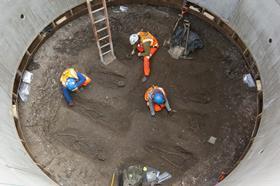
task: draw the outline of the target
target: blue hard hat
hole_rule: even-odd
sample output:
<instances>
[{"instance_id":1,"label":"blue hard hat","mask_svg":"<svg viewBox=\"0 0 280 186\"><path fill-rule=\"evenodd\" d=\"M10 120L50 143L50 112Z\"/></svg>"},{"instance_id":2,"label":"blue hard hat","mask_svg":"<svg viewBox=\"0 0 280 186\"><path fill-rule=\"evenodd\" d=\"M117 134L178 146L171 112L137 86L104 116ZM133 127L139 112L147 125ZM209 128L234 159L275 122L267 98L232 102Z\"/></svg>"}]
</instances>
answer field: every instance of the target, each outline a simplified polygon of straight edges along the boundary
<instances>
[{"instance_id":1,"label":"blue hard hat","mask_svg":"<svg viewBox=\"0 0 280 186\"><path fill-rule=\"evenodd\" d=\"M164 96L162 92L158 91L159 92L155 92L153 96L153 102L157 104L162 104L166 101L165 100Z\"/></svg>"},{"instance_id":2,"label":"blue hard hat","mask_svg":"<svg viewBox=\"0 0 280 186\"><path fill-rule=\"evenodd\" d=\"M71 91L73 91L77 88L76 84L76 80L73 78L68 78L66 81L65 85L67 86L65 87Z\"/></svg>"}]
</instances>

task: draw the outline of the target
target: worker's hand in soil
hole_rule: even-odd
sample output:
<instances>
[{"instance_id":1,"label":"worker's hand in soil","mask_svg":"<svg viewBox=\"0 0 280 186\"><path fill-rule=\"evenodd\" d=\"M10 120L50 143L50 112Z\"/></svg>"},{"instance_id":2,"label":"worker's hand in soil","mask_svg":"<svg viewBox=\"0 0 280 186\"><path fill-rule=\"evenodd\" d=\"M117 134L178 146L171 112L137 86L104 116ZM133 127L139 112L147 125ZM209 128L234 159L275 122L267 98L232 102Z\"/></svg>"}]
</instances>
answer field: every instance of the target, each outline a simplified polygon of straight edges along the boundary
<instances>
[{"instance_id":1,"label":"worker's hand in soil","mask_svg":"<svg viewBox=\"0 0 280 186\"><path fill-rule=\"evenodd\" d=\"M173 116L175 112L172 110L168 112L168 116L172 117Z\"/></svg>"},{"instance_id":2,"label":"worker's hand in soil","mask_svg":"<svg viewBox=\"0 0 280 186\"><path fill-rule=\"evenodd\" d=\"M80 92L80 88L78 89L77 89L73 92L75 93L79 93Z\"/></svg>"}]
</instances>

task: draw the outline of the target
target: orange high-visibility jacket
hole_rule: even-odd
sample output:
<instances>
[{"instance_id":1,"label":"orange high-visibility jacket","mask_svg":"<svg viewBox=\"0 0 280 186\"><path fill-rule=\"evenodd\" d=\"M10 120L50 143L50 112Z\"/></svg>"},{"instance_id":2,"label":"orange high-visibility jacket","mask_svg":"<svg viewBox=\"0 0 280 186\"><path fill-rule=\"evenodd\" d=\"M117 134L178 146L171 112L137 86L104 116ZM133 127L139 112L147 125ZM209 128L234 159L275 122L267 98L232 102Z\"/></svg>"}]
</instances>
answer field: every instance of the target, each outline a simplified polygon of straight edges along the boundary
<instances>
[{"instance_id":1,"label":"orange high-visibility jacket","mask_svg":"<svg viewBox=\"0 0 280 186\"><path fill-rule=\"evenodd\" d=\"M142 44L146 42L150 42L150 46L153 47L157 47L159 46L158 41L150 32L138 32L138 34L140 38L140 40Z\"/></svg>"},{"instance_id":2,"label":"orange high-visibility jacket","mask_svg":"<svg viewBox=\"0 0 280 186\"><path fill-rule=\"evenodd\" d=\"M157 90L156 89L161 91L164 95L165 97L166 95L166 94L164 90L162 90L164 89L155 85L151 86L145 93L144 98L147 103L149 100L149 95L153 93L155 91L153 90Z\"/></svg>"}]
</instances>

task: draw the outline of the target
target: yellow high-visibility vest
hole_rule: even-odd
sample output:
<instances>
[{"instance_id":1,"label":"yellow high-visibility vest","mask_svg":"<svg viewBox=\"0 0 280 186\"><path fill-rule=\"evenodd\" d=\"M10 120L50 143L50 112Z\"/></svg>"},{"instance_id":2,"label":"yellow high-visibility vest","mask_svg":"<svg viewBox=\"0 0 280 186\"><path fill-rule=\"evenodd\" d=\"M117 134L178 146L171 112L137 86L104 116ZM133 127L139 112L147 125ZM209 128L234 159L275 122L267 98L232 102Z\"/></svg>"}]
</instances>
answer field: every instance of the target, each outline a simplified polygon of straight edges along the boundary
<instances>
[{"instance_id":1,"label":"yellow high-visibility vest","mask_svg":"<svg viewBox=\"0 0 280 186\"><path fill-rule=\"evenodd\" d=\"M65 82L66 84L67 79L70 78L78 79L78 77L76 71L75 72L74 68L69 68L65 70L62 74L60 78L60 80L63 86L66 87Z\"/></svg>"}]
</instances>

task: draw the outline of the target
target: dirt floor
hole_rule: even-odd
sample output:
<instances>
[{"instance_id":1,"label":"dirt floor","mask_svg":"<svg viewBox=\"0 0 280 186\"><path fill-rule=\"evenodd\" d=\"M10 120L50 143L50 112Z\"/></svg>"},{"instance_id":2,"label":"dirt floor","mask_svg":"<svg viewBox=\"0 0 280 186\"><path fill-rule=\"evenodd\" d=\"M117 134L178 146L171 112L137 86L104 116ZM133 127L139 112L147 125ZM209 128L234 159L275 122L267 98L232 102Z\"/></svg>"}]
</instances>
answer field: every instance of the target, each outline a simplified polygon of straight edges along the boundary
<instances>
[{"instance_id":1,"label":"dirt floor","mask_svg":"<svg viewBox=\"0 0 280 186\"><path fill-rule=\"evenodd\" d=\"M98 186L109 185L113 172L127 166L136 164L147 165L172 174L172 178L164 185L184 185L211 186L215 184L221 171L229 172L242 153L247 143L253 127L256 113L256 89L250 89L242 82L242 77L246 72L243 58L236 48L223 36L207 24L195 17L191 17L192 29L198 33L204 42L205 47L193 54L193 60L175 60L170 57L166 48L162 46L163 42L168 39L178 12L168 8L137 5L130 5L128 12L118 12L118 7L112 7L109 11L117 60L108 66L102 65L99 61L97 48L93 38L88 16L84 16L72 22L56 32L38 51L28 69L34 73L30 96L28 102L20 104L20 118L25 137L33 155L38 163L61 185L91 185ZM130 59L125 56L131 51L128 40L130 34L141 30L148 31L157 36L162 47L152 60L152 71L151 78L144 85L141 81L143 68L141 60L136 56ZM61 92L59 78L64 69L73 66L93 79L89 87L74 95L75 107L67 107ZM166 89L172 107L176 112L172 115L168 115L165 111L158 113L153 119L150 115L143 98L145 90L153 84L157 84ZM217 142L213 145L207 142L211 136L217 137Z\"/></svg>"}]
</instances>

